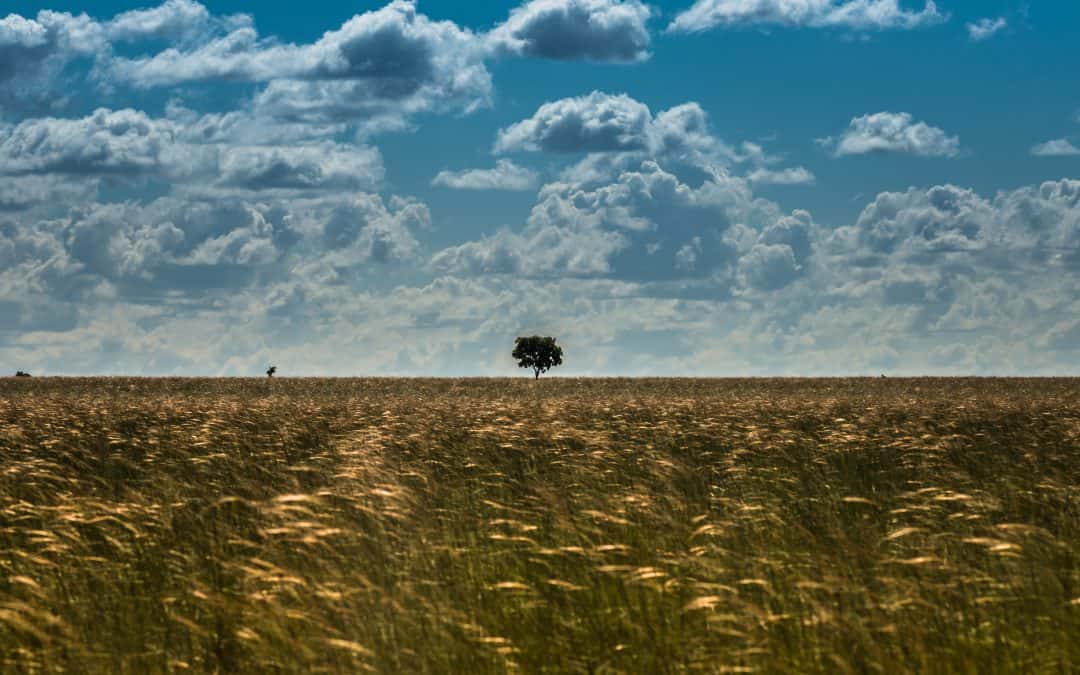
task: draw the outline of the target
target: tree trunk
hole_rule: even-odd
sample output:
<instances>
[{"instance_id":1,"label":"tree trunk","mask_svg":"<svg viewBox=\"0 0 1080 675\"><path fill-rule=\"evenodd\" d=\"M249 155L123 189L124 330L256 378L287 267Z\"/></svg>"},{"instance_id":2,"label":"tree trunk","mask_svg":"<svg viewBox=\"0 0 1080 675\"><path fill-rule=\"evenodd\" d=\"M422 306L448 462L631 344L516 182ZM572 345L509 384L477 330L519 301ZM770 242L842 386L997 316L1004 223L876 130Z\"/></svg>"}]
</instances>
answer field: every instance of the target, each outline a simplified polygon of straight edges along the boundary
<instances>
[{"instance_id":1,"label":"tree trunk","mask_svg":"<svg viewBox=\"0 0 1080 675\"><path fill-rule=\"evenodd\" d=\"M535 377L536 380L538 380L540 374L540 370L538 369L534 369Z\"/></svg>"}]
</instances>

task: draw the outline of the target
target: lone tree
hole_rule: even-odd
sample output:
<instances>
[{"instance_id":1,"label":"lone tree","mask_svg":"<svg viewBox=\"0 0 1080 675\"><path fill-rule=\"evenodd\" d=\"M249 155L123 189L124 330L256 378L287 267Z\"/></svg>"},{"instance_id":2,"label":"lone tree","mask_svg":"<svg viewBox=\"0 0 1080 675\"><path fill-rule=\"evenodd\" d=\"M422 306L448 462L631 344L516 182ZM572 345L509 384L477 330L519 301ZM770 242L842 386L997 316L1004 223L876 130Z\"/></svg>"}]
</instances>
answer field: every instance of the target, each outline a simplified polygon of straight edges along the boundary
<instances>
[{"instance_id":1,"label":"lone tree","mask_svg":"<svg viewBox=\"0 0 1080 675\"><path fill-rule=\"evenodd\" d=\"M518 362L520 368L533 368L536 380L543 373L554 367L562 364L562 348L556 344L556 338L552 337L531 336L531 337L517 337L512 355Z\"/></svg>"},{"instance_id":2,"label":"lone tree","mask_svg":"<svg viewBox=\"0 0 1080 675\"><path fill-rule=\"evenodd\" d=\"M271 365L266 372L267 376L271 378L273 377L277 370L276 366Z\"/></svg>"},{"instance_id":3,"label":"lone tree","mask_svg":"<svg viewBox=\"0 0 1080 675\"><path fill-rule=\"evenodd\" d=\"M15 375L15 377L31 377L30 373L29 372L25 372L21 370L18 370Z\"/></svg>"}]
</instances>

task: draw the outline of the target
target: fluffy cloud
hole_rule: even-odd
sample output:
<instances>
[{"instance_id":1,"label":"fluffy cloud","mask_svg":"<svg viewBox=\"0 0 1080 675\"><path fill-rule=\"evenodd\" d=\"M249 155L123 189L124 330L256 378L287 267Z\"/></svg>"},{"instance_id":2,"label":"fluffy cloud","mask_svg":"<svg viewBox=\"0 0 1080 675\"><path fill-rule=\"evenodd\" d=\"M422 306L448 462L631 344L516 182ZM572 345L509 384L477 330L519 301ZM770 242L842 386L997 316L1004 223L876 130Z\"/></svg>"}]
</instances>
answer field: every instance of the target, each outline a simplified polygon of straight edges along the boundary
<instances>
[{"instance_id":1,"label":"fluffy cloud","mask_svg":"<svg viewBox=\"0 0 1080 675\"><path fill-rule=\"evenodd\" d=\"M216 23L205 6L192 0L167 0L162 4L155 8L131 10L117 15L103 26L112 41L165 40L183 42L207 36ZM225 23L234 25L250 22L246 16L229 17Z\"/></svg>"},{"instance_id":2,"label":"fluffy cloud","mask_svg":"<svg viewBox=\"0 0 1080 675\"><path fill-rule=\"evenodd\" d=\"M699 32L719 26L733 26L759 24L770 24L798 27L827 28L832 27L863 31L897 29L911 29L944 22L948 17L939 11L933 1L928 0L920 11L904 9L897 0L697 0L690 8L676 16L667 30L679 32Z\"/></svg>"},{"instance_id":3,"label":"fluffy cloud","mask_svg":"<svg viewBox=\"0 0 1080 675\"><path fill-rule=\"evenodd\" d=\"M190 293L203 282L195 279L200 273L210 276L214 265L248 265L273 260L278 252L273 244L273 227L256 206L222 202L206 207L171 199L162 199L145 205L92 203L73 210L65 218L54 221L53 226L66 252L78 266L78 276L87 287L92 287L92 279L103 278L124 291L152 294L154 285L167 288L179 287Z\"/></svg>"},{"instance_id":4,"label":"fluffy cloud","mask_svg":"<svg viewBox=\"0 0 1080 675\"><path fill-rule=\"evenodd\" d=\"M394 197L388 200L363 192L345 196L279 198L269 195L257 200L222 195L213 200L162 197L145 203L85 203L58 217L33 217L33 211L20 213L18 223L0 219L0 252L6 267L0 278L0 300L19 304L39 302L92 302L98 289L107 288L112 303L139 302L168 306L172 297L184 297L190 303L215 302L214 294L251 287L259 273L264 283L289 276L295 269L318 270L327 283L344 284L374 265L387 265L415 258L421 249L415 233L430 228L430 214L422 202Z\"/></svg>"},{"instance_id":5,"label":"fluffy cloud","mask_svg":"<svg viewBox=\"0 0 1080 675\"><path fill-rule=\"evenodd\" d=\"M521 150L563 153L625 151L645 150L649 146L652 117L649 107L624 94L615 96L595 91L586 97L568 98L543 104L531 118L516 123L499 131L495 147L497 152Z\"/></svg>"},{"instance_id":6,"label":"fluffy cloud","mask_svg":"<svg viewBox=\"0 0 1080 675\"><path fill-rule=\"evenodd\" d=\"M321 223L322 248L326 253L322 262L341 268L369 262L386 263L412 259L419 253L420 245L415 236L418 231L431 229L431 215L425 204L415 200L393 197L387 202L377 195L363 194L343 203L334 205L326 211L316 209L315 216Z\"/></svg>"},{"instance_id":7,"label":"fluffy cloud","mask_svg":"<svg viewBox=\"0 0 1080 675\"><path fill-rule=\"evenodd\" d=\"M606 275L612 271L610 258L627 245L626 237L622 233L591 228L577 229L556 226L552 227L530 227L520 233L503 230L480 240L445 249L434 256L431 263L436 272L471 275L500 274L528 277L582 277Z\"/></svg>"},{"instance_id":8,"label":"fluffy cloud","mask_svg":"<svg viewBox=\"0 0 1080 675\"><path fill-rule=\"evenodd\" d=\"M459 274L510 274L528 277L601 276L613 273L613 256L631 246L631 233L645 233L657 227L644 211L652 200L651 187L666 183L668 200L688 201L689 188L653 164L648 164L639 172L624 172L614 182L592 190L571 183L555 183L545 186L522 232L503 230L490 237L443 250L434 256L431 266L438 271Z\"/></svg>"},{"instance_id":9,"label":"fluffy cloud","mask_svg":"<svg viewBox=\"0 0 1080 675\"><path fill-rule=\"evenodd\" d=\"M1006 271L1041 276L1057 266L1059 271L1080 272L1080 180L1049 181L1037 187L1002 192L989 200L968 189L947 185L898 193L881 193L862 213L853 226L838 229L831 237L829 245L866 271L926 269L974 277Z\"/></svg>"},{"instance_id":10,"label":"fluffy cloud","mask_svg":"<svg viewBox=\"0 0 1080 675\"><path fill-rule=\"evenodd\" d=\"M928 255L955 252L970 252L983 248L987 241L985 229L993 221L994 213L992 206L972 191L948 185L924 190L913 189L903 193L882 193L864 209L853 227L858 241L858 248L867 256L898 256L908 259L924 258Z\"/></svg>"},{"instance_id":11,"label":"fluffy cloud","mask_svg":"<svg viewBox=\"0 0 1080 675\"><path fill-rule=\"evenodd\" d=\"M1003 30L1009 26L1007 20L1001 17L995 18L983 18L971 23L966 24L969 36L972 41L980 41L987 40Z\"/></svg>"},{"instance_id":12,"label":"fluffy cloud","mask_svg":"<svg viewBox=\"0 0 1080 675\"><path fill-rule=\"evenodd\" d=\"M435 22L416 12L415 3L397 0L383 8L355 16L337 30L328 32L315 43L308 45L282 44L260 40L254 28L246 25L191 51L168 49L151 57L138 59L120 59L113 65L117 74L139 86L173 85L190 81L220 79L258 82L276 79L388 79L387 88L413 91L440 68L451 64L438 62L453 60L446 47L462 47L471 42L470 35L448 22Z\"/></svg>"},{"instance_id":13,"label":"fluffy cloud","mask_svg":"<svg viewBox=\"0 0 1080 675\"><path fill-rule=\"evenodd\" d=\"M232 146L221 156L219 185L256 190L274 189L311 190L321 189L342 190L376 188L382 180L383 168L380 153L375 149L324 142L317 144L290 146Z\"/></svg>"},{"instance_id":14,"label":"fluffy cloud","mask_svg":"<svg viewBox=\"0 0 1080 675\"><path fill-rule=\"evenodd\" d=\"M355 90L361 82L364 96L384 100L404 100L424 92L476 104L490 96L490 78L483 61L490 53L552 59L630 62L647 59L650 39L646 24L652 12L638 0L533 0L513 10L508 20L481 37L448 21L434 21L417 12L415 0L394 0L382 8L357 15L311 44L285 44L262 38L244 15L219 19L210 17L203 6L191 0L169 0L158 8L121 13L105 26L105 33L115 40L155 37L190 43L142 57L112 59L109 66L113 77L140 87L167 86L196 81L213 80L264 82L287 80L310 82L351 81ZM353 91L352 98L359 100L361 92ZM339 91L333 99L350 95ZM326 88L314 90L327 96Z\"/></svg>"},{"instance_id":15,"label":"fluffy cloud","mask_svg":"<svg viewBox=\"0 0 1080 675\"><path fill-rule=\"evenodd\" d=\"M185 125L183 118L153 118L140 111L99 109L83 119L37 118L0 128L0 175L23 176L24 189L29 187L29 177L39 177L41 186L30 191L58 190L57 176L70 181L125 177L133 180L156 179L168 181L173 190L207 194L212 189L259 191L368 190L380 187L384 173L380 152L367 146L326 141L263 139L261 143L243 142L243 134L230 144L218 131L231 125L231 120L199 118L193 125ZM11 193L4 201L16 209L18 195Z\"/></svg>"},{"instance_id":16,"label":"fluffy cloud","mask_svg":"<svg viewBox=\"0 0 1080 675\"><path fill-rule=\"evenodd\" d=\"M152 271L165 262L170 252L181 246L184 240L184 233L171 222L165 222L154 225L138 225L126 231L120 232L109 242L109 252L117 262L117 271L123 276L140 276L144 278L152 278Z\"/></svg>"},{"instance_id":17,"label":"fluffy cloud","mask_svg":"<svg viewBox=\"0 0 1080 675\"><path fill-rule=\"evenodd\" d=\"M1057 352L1070 349L1076 322L1057 320L1080 309L1080 182L1063 180L984 197L971 190L949 185L877 195L852 225L831 230L818 228L806 211L786 215L749 197L747 189L711 180L694 189L657 166L643 166L593 190L565 184L546 185L525 229L509 230L439 252L432 258L436 270L478 282L497 274L506 307L522 300L510 289L530 278L531 293L541 294L570 277L585 285L605 280L630 286L611 286L602 305L582 302L561 307L554 315L576 317L563 329L571 334L589 321L620 328L592 338L598 344L588 353L599 372L633 372L639 353L619 341L632 333L633 314L644 332L676 327L686 352L673 351L642 365L643 372L695 372L702 362L744 373L837 372L1053 372ZM606 371L602 354L610 354L618 365Z\"/></svg>"},{"instance_id":18,"label":"fluffy cloud","mask_svg":"<svg viewBox=\"0 0 1080 675\"><path fill-rule=\"evenodd\" d=\"M664 155L697 164L715 163L724 164L733 161L739 162L748 160L766 162L771 160L763 155L740 157L738 153L728 147L713 135L709 129L708 116L698 103L690 102L673 107L657 114L649 128L649 151L655 155Z\"/></svg>"},{"instance_id":19,"label":"fluffy cloud","mask_svg":"<svg viewBox=\"0 0 1080 675\"><path fill-rule=\"evenodd\" d=\"M746 142L736 147L730 146L712 133L706 112L695 101L678 105L654 114L648 106L626 95L595 91L588 95L557 100L542 104L533 115L498 131L494 149L497 154L518 151L584 156L561 172L561 181L582 186L603 184L622 172L634 172L645 160L657 160L667 167L690 169L697 173L696 179L723 174L722 183L743 166L746 180L753 184L801 185L814 182L814 174L802 167L778 167L781 157L770 155L757 144Z\"/></svg>"},{"instance_id":20,"label":"fluffy cloud","mask_svg":"<svg viewBox=\"0 0 1080 675\"><path fill-rule=\"evenodd\" d=\"M0 174L58 173L131 173L159 167L163 153L173 140L176 131L170 122L152 119L141 112L129 109L119 110L98 109L92 115L79 119L37 118L28 120L13 126L0 127Z\"/></svg>"},{"instance_id":21,"label":"fluffy cloud","mask_svg":"<svg viewBox=\"0 0 1080 675\"><path fill-rule=\"evenodd\" d=\"M637 0L536 0L514 10L508 20L486 35L478 35L449 21L435 21L418 12L414 0L394 0L380 9L358 14L312 43L291 44L260 36L249 15L217 16L195 0L167 0L159 6L123 12L107 20L44 10L33 18L12 14L0 20L0 112L16 116L73 107L66 78L87 80L86 70L76 73L71 63L92 62L91 81L105 92L121 87L150 88L213 81L258 83L251 109L260 122L312 126L346 125L365 134L406 128L412 115L430 111L471 111L491 102L492 82L484 60L498 54L546 58L633 62L647 57L649 8ZM145 49L163 43L166 48L146 53Z\"/></svg>"},{"instance_id":22,"label":"fluffy cloud","mask_svg":"<svg viewBox=\"0 0 1080 675\"><path fill-rule=\"evenodd\" d=\"M1068 139L1063 138L1052 140L1033 146L1030 153L1035 156L1046 157L1064 157L1080 155L1080 148L1078 148Z\"/></svg>"},{"instance_id":23,"label":"fluffy cloud","mask_svg":"<svg viewBox=\"0 0 1080 675\"><path fill-rule=\"evenodd\" d=\"M44 204L63 205L91 201L96 196L96 187L91 181L70 180L65 176L46 176L36 175L14 176L9 175L0 180L0 213L29 210Z\"/></svg>"},{"instance_id":24,"label":"fluffy cloud","mask_svg":"<svg viewBox=\"0 0 1080 675\"><path fill-rule=\"evenodd\" d=\"M805 261L812 253L814 245L813 239L818 233L810 213L802 210L796 210L790 215L781 217L765 227L759 236L758 241L762 244L772 246L782 245L791 249L794 258L799 261Z\"/></svg>"},{"instance_id":25,"label":"fluffy cloud","mask_svg":"<svg viewBox=\"0 0 1080 675\"><path fill-rule=\"evenodd\" d=\"M950 137L942 130L914 120L910 113L881 112L853 118L847 130L837 139L827 138L820 141L823 146L832 148L836 157L884 152L909 154L922 157L957 157L960 153L959 137Z\"/></svg>"},{"instance_id":26,"label":"fluffy cloud","mask_svg":"<svg viewBox=\"0 0 1080 675\"><path fill-rule=\"evenodd\" d=\"M813 173L803 167L795 167L778 170L763 168L753 170L747 177L753 184L794 185L808 185L815 182L815 177Z\"/></svg>"},{"instance_id":27,"label":"fluffy cloud","mask_svg":"<svg viewBox=\"0 0 1080 675\"><path fill-rule=\"evenodd\" d=\"M507 20L486 34L477 34L450 21L436 21L417 11L415 0L393 0L382 8L358 14L312 43L286 43L259 34L250 15L216 16L197 0L166 0L159 6L125 11L106 20L45 10L30 18L15 14L0 19L0 113L16 116L75 108L67 80L89 81L109 93L122 86L143 89L213 81L258 83L252 107L260 119L312 126L346 124L365 134L406 128L413 114L431 111L470 111L490 103L493 84L485 60L502 55L568 60L631 62L648 59L650 9L639 0L533 0L513 10ZM82 60L81 72L71 65Z\"/></svg>"},{"instance_id":28,"label":"fluffy cloud","mask_svg":"<svg viewBox=\"0 0 1080 675\"><path fill-rule=\"evenodd\" d=\"M637 0L532 0L512 11L508 20L487 34L486 39L491 48L498 53L559 60L589 60L607 62L633 62L648 59L650 39L646 23L651 13L648 7Z\"/></svg>"},{"instance_id":29,"label":"fluffy cloud","mask_svg":"<svg viewBox=\"0 0 1080 675\"><path fill-rule=\"evenodd\" d=\"M66 66L73 61L96 56L106 51L107 40L99 24L84 15L76 16L66 13L42 10L34 19L12 14L0 20L0 109L7 113L31 113L62 108L69 99L59 82Z\"/></svg>"},{"instance_id":30,"label":"fluffy cloud","mask_svg":"<svg viewBox=\"0 0 1080 675\"><path fill-rule=\"evenodd\" d=\"M624 94L616 95L595 91L586 96L566 98L542 104L532 116L499 131L495 145L495 152L534 151L563 154L578 153L636 153L646 156L665 156L696 164L718 163L723 164L744 159L709 132L707 115L697 103L686 103L658 113L654 116L648 106Z\"/></svg>"},{"instance_id":31,"label":"fluffy cloud","mask_svg":"<svg viewBox=\"0 0 1080 675\"><path fill-rule=\"evenodd\" d=\"M97 69L93 75L100 85L106 82L102 75L113 61L114 44L162 40L181 45L195 45L210 39L220 32L238 29L250 24L250 17L244 16L213 17L204 6L192 0L167 0L156 8L133 10L119 14L107 21L100 21L87 15L43 10L32 18L14 14L0 19L0 104L7 113L25 114L46 111L56 112L73 103L69 85L85 78L85 73L74 72L69 67L78 62L93 62Z\"/></svg>"},{"instance_id":32,"label":"fluffy cloud","mask_svg":"<svg viewBox=\"0 0 1080 675\"><path fill-rule=\"evenodd\" d=\"M781 288L801 272L803 260L811 254L808 238L796 247L768 229L785 219L777 205L753 196L751 183L800 183L814 179L806 169L770 170L764 165L776 161L754 144L744 144L742 152L728 147L710 133L706 114L697 103L686 103L653 115L647 106L627 96L594 92L588 96L563 99L542 105L533 116L498 132L496 152L518 150L557 153L590 153L563 171L560 180L544 186L523 229L505 229L483 239L444 249L433 257L432 269L446 273L471 275L510 274L528 277L602 277L667 283L682 278L711 279L722 288L733 289L740 284L757 288ZM728 166L750 161L758 167L745 179L732 174ZM786 255L793 263L783 274L773 258ZM739 256L753 254L739 274Z\"/></svg>"},{"instance_id":33,"label":"fluffy cloud","mask_svg":"<svg viewBox=\"0 0 1080 675\"><path fill-rule=\"evenodd\" d=\"M1064 179L1057 181L1048 181L1039 186L1000 193L993 201L995 211L1001 214L996 229L998 240L1022 253L1029 253L1034 264L1042 264L1052 261L1068 264L1074 272L1080 271L1080 180Z\"/></svg>"},{"instance_id":34,"label":"fluffy cloud","mask_svg":"<svg viewBox=\"0 0 1080 675\"><path fill-rule=\"evenodd\" d=\"M864 326L881 325L885 311L893 312L892 343L909 349L923 341L931 344L955 335L967 335L969 340L980 340L986 349L1001 336L1005 326L1033 349L1028 350L1001 345L1002 353L1026 351L1032 363L1036 347L1057 317L1075 312L1075 295L1080 285L1080 182L1065 180L1001 193L989 199L970 190L947 185L901 193L882 193L867 207L853 226L838 229L819 245L823 262L815 276L829 303L845 307L852 318L861 315ZM991 372L1013 371L1021 365L988 361L979 366Z\"/></svg>"},{"instance_id":35,"label":"fluffy cloud","mask_svg":"<svg viewBox=\"0 0 1080 675\"><path fill-rule=\"evenodd\" d=\"M711 277L732 286L740 255L749 253L757 243L771 248L765 252L789 255L797 272L796 259L802 260L811 255L809 215L801 212L795 217L784 218L774 204L754 198L746 182L720 173L694 188L653 161L645 161L635 170L623 172L594 187L568 182L555 182L544 187L522 231L504 230L480 240L445 249L434 256L432 263L435 270L459 275L510 274L528 277L589 277L610 276L624 280L651 281ZM752 283L763 286L766 276L779 287L788 281L776 279L777 266L773 265L753 276Z\"/></svg>"},{"instance_id":36,"label":"fluffy cloud","mask_svg":"<svg viewBox=\"0 0 1080 675\"><path fill-rule=\"evenodd\" d=\"M150 88L209 81L250 82L266 85L257 93L255 107L262 115L315 124L349 122L367 132L406 127L409 114L433 110L472 110L491 101L492 83L484 60L498 55L617 62L639 61L648 58L650 9L638 0L534 0L513 10L508 20L483 36L448 21L435 21L417 11L415 0L393 0L382 8L358 14L312 43L291 45L259 34L250 15L216 16L196 0L167 0L159 6L123 12L107 20L44 10L34 18L12 14L0 20L0 105L7 114L63 109L72 100L65 95L64 76L86 77L66 70L77 60L94 62L93 80L107 90L119 86ZM164 50L146 52L164 42Z\"/></svg>"},{"instance_id":37,"label":"fluffy cloud","mask_svg":"<svg viewBox=\"0 0 1080 675\"><path fill-rule=\"evenodd\" d=\"M438 173L432 181L433 185L466 190L495 190L526 191L536 188L538 177L534 171L517 165L508 160L499 159L493 169L473 169L456 172L445 170Z\"/></svg>"},{"instance_id":38,"label":"fluffy cloud","mask_svg":"<svg viewBox=\"0 0 1080 675\"><path fill-rule=\"evenodd\" d=\"M738 261L738 274L742 282L746 287L763 290L776 290L785 286L797 277L799 268L791 248L785 245L756 244Z\"/></svg>"},{"instance_id":39,"label":"fluffy cloud","mask_svg":"<svg viewBox=\"0 0 1080 675\"><path fill-rule=\"evenodd\" d=\"M11 14L0 20L0 43L6 47L28 49L45 45L48 40L48 31L41 23L27 19L19 15Z\"/></svg>"},{"instance_id":40,"label":"fluffy cloud","mask_svg":"<svg viewBox=\"0 0 1080 675\"><path fill-rule=\"evenodd\" d=\"M268 82L268 88L259 95L258 109L289 118L328 118L377 113L392 105L402 104L405 112L429 109L442 104L469 107L483 103L490 96L491 80L483 61L484 49L478 37L448 21L434 21L416 11L414 2L397 0L380 9L358 15L308 45L284 44L260 38L252 26L241 26L225 35L188 50L170 48L149 57L112 60L112 76L140 87L168 86L187 82L213 80Z\"/></svg>"},{"instance_id":41,"label":"fluffy cloud","mask_svg":"<svg viewBox=\"0 0 1080 675\"><path fill-rule=\"evenodd\" d=\"M561 261L530 270L526 259L543 257L559 239L545 240L541 229L494 234L470 250L440 252L434 258L447 260L455 253L492 253L491 258L465 257L474 269L380 288L362 273L398 224L414 233L425 228L425 210L413 201L364 198L306 203L291 200L212 213L213 207L163 199L126 214L123 207L79 216L93 226L73 229L76 218L14 226L0 218L0 292L7 337L0 344L4 358L36 372L259 373L270 359L288 372L311 374L380 373L514 374L504 342L522 327L558 335L576 354L570 372L585 374L800 374L965 372L1006 374L1059 372L1075 349L1076 320L1080 307L1080 183L1065 180L986 196L953 185L877 195L854 224L834 230L816 228L807 213L736 212L718 240L707 227L679 230L687 238L661 242L653 253L677 268L677 281L636 276L623 255L678 222L655 215L713 202L736 187L691 186L652 167L643 168L593 191L555 185L539 201L536 220L572 226L581 216L601 224L600 211L622 205L645 219L632 229L609 224L584 227ZM605 240L584 238L601 234L624 238L610 256L588 256ZM101 241L88 235L121 221L122 246L115 231ZM176 303L147 303L148 294L178 293ZM101 274L91 272L94 250L106 254ZM349 253L328 261L339 240ZM343 215L332 227L327 216ZM721 253L728 264L714 266Z\"/></svg>"}]
</instances>

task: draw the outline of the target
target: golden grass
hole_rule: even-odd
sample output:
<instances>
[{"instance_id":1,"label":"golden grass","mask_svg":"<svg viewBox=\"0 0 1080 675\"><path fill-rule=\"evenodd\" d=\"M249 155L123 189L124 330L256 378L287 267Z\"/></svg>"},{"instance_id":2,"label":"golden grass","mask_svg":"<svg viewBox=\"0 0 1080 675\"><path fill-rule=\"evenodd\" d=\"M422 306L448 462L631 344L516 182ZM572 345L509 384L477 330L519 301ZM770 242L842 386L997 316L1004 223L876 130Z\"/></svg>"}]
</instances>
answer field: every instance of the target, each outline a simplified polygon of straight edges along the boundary
<instances>
[{"instance_id":1,"label":"golden grass","mask_svg":"<svg viewBox=\"0 0 1080 675\"><path fill-rule=\"evenodd\" d=\"M1080 665L1080 383L1076 380L207 380L5 379L0 386L0 672L609 672L1068 672Z\"/></svg>"}]
</instances>

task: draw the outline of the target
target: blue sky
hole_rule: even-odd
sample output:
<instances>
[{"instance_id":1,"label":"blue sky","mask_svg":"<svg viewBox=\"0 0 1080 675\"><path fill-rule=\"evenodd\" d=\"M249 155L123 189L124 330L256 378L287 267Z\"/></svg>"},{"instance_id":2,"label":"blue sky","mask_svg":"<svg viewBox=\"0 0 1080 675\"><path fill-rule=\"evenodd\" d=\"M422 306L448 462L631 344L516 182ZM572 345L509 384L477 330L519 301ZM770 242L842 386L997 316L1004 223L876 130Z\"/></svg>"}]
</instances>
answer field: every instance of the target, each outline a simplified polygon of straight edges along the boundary
<instances>
[{"instance_id":1,"label":"blue sky","mask_svg":"<svg viewBox=\"0 0 1080 675\"><path fill-rule=\"evenodd\" d=\"M289 4L168 0L165 4L13 2L0 28L0 367L44 373L257 374L274 362L283 374L513 375L509 353L516 334L557 334L567 350L563 374L629 375L1004 374L1077 374L1080 337L1080 51L1073 42L1080 12L1075 3L925 0L534 0L520 4L447 2L308 3L300 17Z\"/></svg>"}]
</instances>

